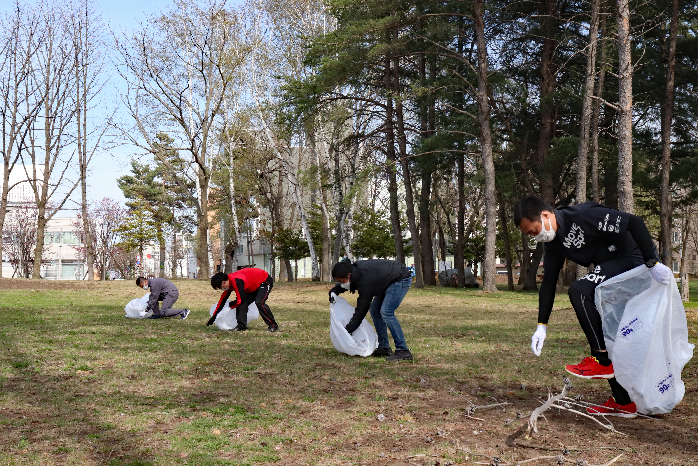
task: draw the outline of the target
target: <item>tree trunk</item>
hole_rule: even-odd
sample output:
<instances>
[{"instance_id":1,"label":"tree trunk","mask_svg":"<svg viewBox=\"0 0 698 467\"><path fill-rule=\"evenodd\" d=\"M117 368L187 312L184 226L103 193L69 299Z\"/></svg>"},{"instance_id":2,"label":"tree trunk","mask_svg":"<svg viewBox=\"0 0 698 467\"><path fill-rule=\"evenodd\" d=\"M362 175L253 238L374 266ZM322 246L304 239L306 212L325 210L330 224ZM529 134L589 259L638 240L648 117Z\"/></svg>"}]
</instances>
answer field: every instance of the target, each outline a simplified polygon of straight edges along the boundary
<instances>
[{"instance_id":1,"label":"tree trunk","mask_svg":"<svg viewBox=\"0 0 698 467\"><path fill-rule=\"evenodd\" d=\"M508 290L513 291L514 290L513 269L513 261L511 251L510 238L508 228L508 220L507 220L505 204L500 195L499 200L499 213L504 243L507 274Z\"/></svg>"},{"instance_id":2,"label":"tree trunk","mask_svg":"<svg viewBox=\"0 0 698 467\"><path fill-rule=\"evenodd\" d=\"M528 290L525 287L527 283L527 275L529 268L531 257L529 245L528 235L522 233L521 240L522 238L522 252L520 262L520 267L518 285L524 286L524 290Z\"/></svg>"},{"instance_id":3,"label":"tree trunk","mask_svg":"<svg viewBox=\"0 0 698 467\"><path fill-rule=\"evenodd\" d=\"M402 102L398 98L395 109L397 128L397 137L405 189L406 211L410 230L413 249L413 255L415 267L415 286L418 288L423 288L424 284L419 235L415 217L413 191L412 187L409 163L407 157L407 143L404 123ZM394 67L393 80L394 91L398 96L400 91L399 58L393 58Z\"/></svg>"},{"instance_id":4,"label":"tree trunk","mask_svg":"<svg viewBox=\"0 0 698 467\"><path fill-rule=\"evenodd\" d=\"M199 173L197 179L199 182L199 199L200 207L198 219L197 231L195 237L195 252L198 263L197 279L205 278L209 276L210 272L208 236L209 223L208 214L208 186L210 179L210 175L203 169L199 169Z\"/></svg>"},{"instance_id":5,"label":"tree trunk","mask_svg":"<svg viewBox=\"0 0 698 467\"><path fill-rule=\"evenodd\" d=\"M662 108L661 131L662 148L661 173L660 218L660 261L665 265L671 267L672 259L672 250L671 246L672 234L672 197L670 181L671 163L671 140L675 90L676 47L678 26L678 0L672 0L672 7L667 48L666 83L665 96Z\"/></svg>"},{"instance_id":6,"label":"tree trunk","mask_svg":"<svg viewBox=\"0 0 698 467\"><path fill-rule=\"evenodd\" d=\"M595 69L596 55L598 35L598 26L599 6L600 0L593 0L591 6L589 33L584 87L582 104L581 119L581 128L580 139L577 158L577 181L575 197L577 204L586 202L587 198L587 167L588 163L589 135L592 113L592 97L594 93ZM580 265L577 265L576 274L576 279L580 279L587 273L586 269Z\"/></svg>"},{"instance_id":7,"label":"tree trunk","mask_svg":"<svg viewBox=\"0 0 698 467\"><path fill-rule=\"evenodd\" d=\"M584 87L582 103L581 120L581 131L577 159L577 183L575 196L577 204L585 202L587 197L587 166L589 142L589 135L592 112L592 97L594 93L595 69L596 54L598 35L598 24L599 6L600 0L592 0L591 9L588 44Z\"/></svg>"},{"instance_id":8,"label":"tree trunk","mask_svg":"<svg viewBox=\"0 0 698 467\"><path fill-rule=\"evenodd\" d=\"M486 215L485 258L483 266L483 290L490 292L496 292L496 256L497 210L494 162L493 158L490 122L490 110L487 85L488 63L488 56L486 47L484 25L484 0L474 0L474 16L475 32L477 43L478 65L477 70L478 86L477 91L478 113L480 125L480 134L482 149L482 159L485 176L485 209Z\"/></svg>"},{"instance_id":9,"label":"tree trunk","mask_svg":"<svg viewBox=\"0 0 698 467\"><path fill-rule=\"evenodd\" d=\"M423 167L421 182L421 187L419 203L420 242L422 255L422 264L424 285L432 286L436 284L434 269L434 258L430 209L430 202L432 187L432 172Z\"/></svg>"},{"instance_id":10,"label":"tree trunk","mask_svg":"<svg viewBox=\"0 0 698 467\"><path fill-rule=\"evenodd\" d=\"M557 25L557 0L545 0L544 36L540 70L541 75L540 88L540 108L541 118L540 133L537 148L537 167L540 174L540 195L543 201L555 207L553 176L546 162L555 133L556 113L556 108L553 98L556 82L556 73L554 61Z\"/></svg>"},{"instance_id":11,"label":"tree trunk","mask_svg":"<svg viewBox=\"0 0 698 467\"><path fill-rule=\"evenodd\" d=\"M596 88L596 99L594 100L591 124L591 142L592 152L591 175L592 200L596 202L600 202L599 178L599 126L603 94L605 84L606 66L607 49L603 41L606 35L606 15L600 10L601 23L600 46L599 69L598 82Z\"/></svg>"},{"instance_id":12,"label":"tree trunk","mask_svg":"<svg viewBox=\"0 0 698 467\"><path fill-rule=\"evenodd\" d=\"M384 74L384 87L386 91L386 149L388 184L389 200L391 223L395 246L396 260L401 263L405 264L405 257L399 206L398 199L397 174L396 162L393 100L390 94L392 82L390 59L386 58L384 62L385 73Z\"/></svg>"},{"instance_id":13,"label":"tree trunk","mask_svg":"<svg viewBox=\"0 0 698 467\"><path fill-rule=\"evenodd\" d=\"M692 224L691 214L690 209L686 209L686 214L684 218L682 233L681 261L680 266L681 294L682 302L689 302L689 286L688 263L688 243L691 233L690 231ZM675 5L678 0L674 0Z\"/></svg>"},{"instance_id":14,"label":"tree trunk","mask_svg":"<svg viewBox=\"0 0 698 467\"><path fill-rule=\"evenodd\" d=\"M524 290L537 290L537 274L540 262L543 256L544 248L543 243L538 242L532 256L531 257L526 276L526 282L524 286Z\"/></svg>"},{"instance_id":15,"label":"tree trunk","mask_svg":"<svg viewBox=\"0 0 698 467\"><path fill-rule=\"evenodd\" d=\"M464 260L465 234L465 162L465 154L459 153L457 157L457 181L458 185L457 189L458 195L457 226L457 243L454 255L454 268L458 270L458 284L462 288L465 282L465 264Z\"/></svg>"},{"instance_id":16,"label":"tree trunk","mask_svg":"<svg viewBox=\"0 0 698 467\"><path fill-rule=\"evenodd\" d=\"M630 13L629 0L617 0L618 57L619 63L618 77L619 85L618 140L618 204L619 210L630 213L634 213L633 187L632 178L633 173L632 140L632 80L633 72L631 52L630 19Z\"/></svg>"}]
</instances>

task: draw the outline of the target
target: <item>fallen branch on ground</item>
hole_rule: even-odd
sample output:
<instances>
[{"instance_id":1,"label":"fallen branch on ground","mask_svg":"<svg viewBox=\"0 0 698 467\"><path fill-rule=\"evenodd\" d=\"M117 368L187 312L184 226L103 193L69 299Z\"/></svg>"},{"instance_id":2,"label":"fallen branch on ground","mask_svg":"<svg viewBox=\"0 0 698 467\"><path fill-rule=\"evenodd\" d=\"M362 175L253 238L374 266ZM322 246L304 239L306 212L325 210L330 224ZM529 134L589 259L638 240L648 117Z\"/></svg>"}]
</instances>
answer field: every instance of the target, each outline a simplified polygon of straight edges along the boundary
<instances>
[{"instance_id":1,"label":"fallen branch on ground","mask_svg":"<svg viewBox=\"0 0 698 467\"><path fill-rule=\"evenodd\" d=\"M564 387L561 393L557 395L553 396L549 394L548 400L542 405L536 409L532 412L529 418L528 425L529 435L532 433L538 433L537 425L537 421L540 416L547 410L557 401L566 397L572 386L568 378L564 377L563 381Z\"/></svg>"}]
</instances>

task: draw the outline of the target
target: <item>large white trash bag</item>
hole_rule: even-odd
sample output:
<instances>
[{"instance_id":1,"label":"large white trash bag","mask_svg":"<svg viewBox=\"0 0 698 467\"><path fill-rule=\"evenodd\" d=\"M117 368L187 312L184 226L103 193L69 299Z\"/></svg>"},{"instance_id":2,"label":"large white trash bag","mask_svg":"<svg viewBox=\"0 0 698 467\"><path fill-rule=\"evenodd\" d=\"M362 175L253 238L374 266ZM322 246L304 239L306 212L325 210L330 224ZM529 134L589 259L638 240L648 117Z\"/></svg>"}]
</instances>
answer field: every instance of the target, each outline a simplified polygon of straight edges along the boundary
<instances>
[{"instance_id":1,"label":"large white trash bag","mask_svg":"<svg viewBox=\"0 0 698 467\"><path fill-rule=\"evenodd\" d=\"M689 343L685 312L677 286L673 276L669 285L662 285L652 279L649 269L643 265L612 278L596 287L595 302L601 315L605 341L617 380L627 391L641 413L652 414L668 413L684 398L685 386L681 378L681 372L685 364L692 358L694 345Z\"/></svg>"},{"instance_id":2,"label":"large white trash bag","mask_svg":"<svg viewBox=\"0 0 698 467\"><path fill-rule=\"evenodd\" d=\"M219 329L226 330L234 329L237 325L236 312L235 308L231 309L227 300L223 308L217 315L214 323ZM253 320L259 318L259 311L254 302L248 306L247 321L246 325ZM217 306L217 303L211 306L210 311L210 316L213 316Z\"/></svg>"},{"instance_id":3,"label":"large white trash bag","mask_svg":"<svg viewBox=\"0 0 698 467\"><path fill-rule=\"evenodd\" d=\"M127 318L148 318L152 315L152 311L145 312L149 299L151 293L146 293L142 298L136 299L131 300L124 308Z\"/></svg>"},{"instance_id":4,"label":"large white trash bag","mask_svg":"<svg viewBox=\"0 0 698 467\"><path fill-rule=\"evenodd\" d=\"M350 322L355 310L343 297L337 297L334 304L330 304L330 337L334 346L338 351L352 356L356 355L367 357L371 355L378 346L377 335L372 325L364 318L359 327L353 334L349 334L346 330L345 326Z\"/></svg>"}]
</instances>

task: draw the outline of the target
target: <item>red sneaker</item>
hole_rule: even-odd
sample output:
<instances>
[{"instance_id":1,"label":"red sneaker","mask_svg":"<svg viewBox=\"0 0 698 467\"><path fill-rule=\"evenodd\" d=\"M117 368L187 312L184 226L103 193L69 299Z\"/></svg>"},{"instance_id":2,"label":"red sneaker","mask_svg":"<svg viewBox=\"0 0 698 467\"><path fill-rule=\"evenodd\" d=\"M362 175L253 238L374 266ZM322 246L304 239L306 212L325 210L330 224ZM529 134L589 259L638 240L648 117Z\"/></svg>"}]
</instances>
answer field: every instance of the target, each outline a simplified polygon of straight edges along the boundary
<instances>
[{"instance_id":1,"label":"red sneaker","mask_svg":"<svg viewBox=\"0 0 698 467\"><path fill-rule=\"evenodd\" d=\"M614 372L613 365L605 366L601 365L595 357L586 357L578 365L566 365L565 369L571 374L584 379L609 379L614 377Z\"/></svg>"},{"instance_id":2,"label":"red sneaker","mask_svg":"<svg viewBox=\"0 0 698 467\"><path fill-rule=\"evenodd\" d=\"M617 416L627 418L635 418L637 415L637 410L636 405L634 402L624 405L618 404L612 396L603 405L591 407L587 409L587 412L592 415Z\"/></svg>"}]
</instances>

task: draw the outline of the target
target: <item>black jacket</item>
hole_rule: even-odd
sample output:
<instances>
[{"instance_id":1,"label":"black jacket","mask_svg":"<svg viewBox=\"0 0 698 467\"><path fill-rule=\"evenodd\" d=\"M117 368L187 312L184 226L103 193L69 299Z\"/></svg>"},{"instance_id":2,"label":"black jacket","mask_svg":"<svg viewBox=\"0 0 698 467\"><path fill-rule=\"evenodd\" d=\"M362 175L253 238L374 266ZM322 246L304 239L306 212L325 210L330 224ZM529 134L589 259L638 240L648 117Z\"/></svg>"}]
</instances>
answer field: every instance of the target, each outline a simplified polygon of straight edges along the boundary
<instances>
[{"instance_id":1,"label":"black jacket","mask_svg":"<svg viewBox=\"0 0 698 467\"><path fill-rule=\"evenodd\" d=\"M382 297L390 285L398 281L411 277L411 272L405 265L397 261L381 259L357 261L353 264L350 279L350 292L358 291L359 295L355 312L346 328L349 333L353 333L358 328L368 312L372 301L374 297ZM339 283L331 290L337 294L341 294L346 291Z\"/></svg>"},{"instance_id":2,"label":"black jacket","mask_svg":"<svg viewBox=\"0 0 698 467\"><path fill-rule=\"evenodd\" d=\"M583 266L598 265L614 259L640 255L646 261L656 256L652 239L643 220L639 217L592 202L586 202L578 205L563 207L554 211L558 227L555 238L544 245L544 276L539 293L539 313L538 322L546 325L553 307L557 278L566 258Z\"/></svg>"}]
</instances>

